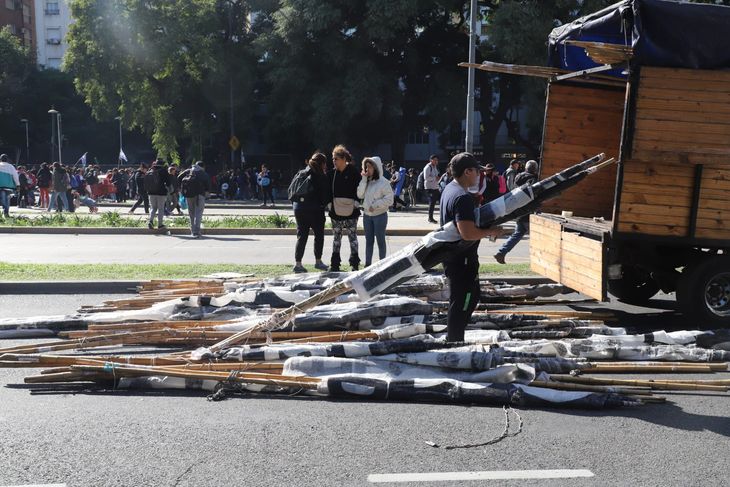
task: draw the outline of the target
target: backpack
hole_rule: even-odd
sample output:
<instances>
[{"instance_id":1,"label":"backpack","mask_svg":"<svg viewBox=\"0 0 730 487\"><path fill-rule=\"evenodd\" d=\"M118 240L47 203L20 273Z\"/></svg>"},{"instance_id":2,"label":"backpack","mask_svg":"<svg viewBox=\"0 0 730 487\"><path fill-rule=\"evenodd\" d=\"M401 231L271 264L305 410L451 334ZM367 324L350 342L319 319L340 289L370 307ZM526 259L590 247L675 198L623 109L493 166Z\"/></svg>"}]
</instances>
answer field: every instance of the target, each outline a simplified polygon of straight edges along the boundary
<instances>
[{"instance_id":1,"label":"backpack","mask_svg":"<svg viewBox=\"0 0 730 487\"><path fill-rule=\"evenodd\" d=\"M161 183L160 171L154 169L150 169L145 175L143 180L144 188L147 193L153 193L159 191Z\"/></svg>"},{"instance_id":2,"label":"backpack","mask_svg":"<svg viewBox=\"0 0 730 487\"><path fill-rule=\"evenodd\" d=\"M416 188L419 190L423 190L425 184L424 175L423 171L421 172L420 172L418 177L417 179L417 183Z\"/></svg>"},{"instance_id":3,"label":"backpack","mask_svg":"<svg viewBox=\"0 0 730 487\"><path fill-rule=\"evenodd\" d=\"M188 170L190 171L181 179L181 192L184 197L195 197L205 193L205 187L203 177L200 173L201 171Z\"/></svg>"},{"instance_id":4,"label":"backpack","mask_svg":"<svg viewBox=\"0 0 730 487\"><path fill-rule=\"evenodd\" d=\"M290 184L288 190L288 199L293 202L296 201L303 201L304 197L314 192L314 185L308 168L301 170L295 175Z\"/></svg>"}]
</instances>

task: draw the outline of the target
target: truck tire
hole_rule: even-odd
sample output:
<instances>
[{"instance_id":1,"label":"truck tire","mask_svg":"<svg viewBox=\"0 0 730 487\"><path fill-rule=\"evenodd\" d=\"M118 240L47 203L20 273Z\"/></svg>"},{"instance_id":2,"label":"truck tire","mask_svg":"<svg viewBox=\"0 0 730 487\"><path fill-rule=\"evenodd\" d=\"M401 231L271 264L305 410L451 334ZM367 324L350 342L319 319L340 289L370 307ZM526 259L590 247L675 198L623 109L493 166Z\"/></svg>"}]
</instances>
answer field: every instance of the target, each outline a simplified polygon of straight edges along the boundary
<instances>
[{"instance_id":1,"label":"truck tire","mask_svg":"<svg viewBox=\"0 0 730 487\"><path fill-rule=\"evenodd\" d=\"M608 291L619 300L628 304L643 305L659 291L660 287L649 273L638 268L629 266L624 266L622 278L618 279L608 280Z\"/></svg>"},{"instance_id":2,"label":"truck tire","mask_svg":"<svg viewBox=\"0 0 730 487\"><path fill-rule=\"evenodd\" d=\"M730 256L716 255L704 259L693 265L685 267L679 282L677 290L677 299L680 311L700 329L730 326Z\"/></svg>"}]
</instances>

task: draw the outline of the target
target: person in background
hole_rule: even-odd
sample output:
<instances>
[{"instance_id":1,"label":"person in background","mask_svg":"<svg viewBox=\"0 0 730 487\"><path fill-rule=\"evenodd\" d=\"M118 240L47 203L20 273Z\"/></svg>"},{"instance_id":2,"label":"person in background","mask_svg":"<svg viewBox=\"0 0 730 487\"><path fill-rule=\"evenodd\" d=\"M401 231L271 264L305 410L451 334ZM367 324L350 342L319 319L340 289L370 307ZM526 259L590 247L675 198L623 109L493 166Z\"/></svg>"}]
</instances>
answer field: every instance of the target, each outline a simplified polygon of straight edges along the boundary
<instances>
[{"instance_id":1,"label":"person in background","mask_svg":"<svg viewBox=\"0 0 730 487\"><path fill-rule=\"evenodd\" d=\"M271 174L266 164L262 164L261 169L257 176L257 182L261 192L263 200L262 207L266 207L267 197L271 202L271 206L275 208L275 203L273 199L272 188L272 183Z\"/></svg>"},{"instance_id":2,"label":"person in background","mask_svg":"<svg viewBox=\"0 0 730 487\"><path fill-rule=\"evenodd\" d=\"M422 172L423 175L424 187L428 195L429 201L429 206L428 223L437 223L434 216L435 205L439 198L439 189L438 185L439 177L438 167L439 159L435 154L430 156L428 164L424 168Z\"/></svg>"},{"instance_id":3,"label":"person in background","mask_svg":"<svg viewBox=\"0 0 730 487\"><path fill-rule=\"evenodd\" d=\"M314 243L315 269L325 271L329 268L322 261L324 239L325 217L325 208L330 200L330 191L326 173L327 157L319 152L315 152L307 162L303 170L310 179L311 183L311 190L305 194L295 197L292 202L295 217L297 225L297 240L295 250L295 265L293 269L295 273L306 272L306 268L302 265L302 261L311 227L314 234Z\"/></svg>"},{"instance_id":4,"label":"person in background","mask_svg":"<svg viewBox=\"0 0 730 487\"><path fill-rule=\"evenodd\" d=\"M62 203L62 208L68 211L70 208L67 193L70 187L70 179L69 175L62 165L58 162L54 162L53 164L51 193L49 206L47 211L52 211L56 208L57 198L60 198Z\"/></svg>"},{"instance_id":5,"label":"person in background","mask_svg":"<svg viewBox=\"0 0 730 487\"><path fill-rule=\"evenodd\" d=\"M133 177L138 196L137 200L129 211L130 214L133 214L137 207L138 207L143 203L145 214L149 214L149 197L144 185L144 177L147 171L147 168L145 164L140 164L139 168L135 172Z\"/></svg>"},{"instance_id":6,"label":"person in background","mask_svg":"<svg viewBox=\"0 0 730 487\"><path fill-rule=\"evenodd\" d=\"M37 174L37 182L39 190L39 208L47 208L49 205L49 198L50 194L49 192L52 180L52 174L47 163L43 162Z\"/></svg>"},{"instance_id":7,"label":"person in background","mask_svg":"<svg viewBox=\"0 0 730 487\"><path fill-rule=\"evenodd\" d=\"M98 213L98 207L96 201L89 197L83 194L76 190L72 190L73 204L77 210L79 208L83 205L89 208L90 213Z\"/></svg>"},{"instance_id":8,"label":"person in background","mask_svg":"<svg viewBox=\"0 0 730 487\"><path fill-rule=\"evenodd\" d=\"M514 231L493 257L498 263L502 264L506 263L505 257L529 231L529 214L516 219L516 225ZM531 160L526 163L525 171L517 175L514 180L515 188L526 184L532 184L537 181L538 165L536 161Z\"/></svg>"},{"instance_id":9,"label":"person in background","mask_svg":"<svg viewBox=\"0 0 730 487\"><path fill-rule=\"evenodd\" d=\"M482 197L482 204L489 202L500 196L500 183L499 176L496 171L494 164L489 163L484 167L482 176L483 180L480 185Z\"/></svg>"},{"instance_id":10,"label":"person in background","mask_svg":"<svg viewBox=\"0 0 730 487\"><path fill-rule=\"evenodd\" d=\"M406 188L406 196L408 200L408 208L413 207L414 209L417 205L417 186L418 174L414 168L410 168L407 173Z\"/></svg>"},{"instance_id":11,"label":"person in background","mask_svg":"<svg viewBox=\"0 0 730 487\"><path fill-rule=\"evenodd\" d=\"M510 162L509 168L505 171L504 176L506 182L507 190L512 191L516 187L514 184L515 177L520 173L520 162L516 159L512 159Z\"/></svg>"},{"instance_id":12,"label":"person in background","mask_svg":"<svg viewBox=\"0 0 730 487\"><path fill-rule=\"evenodd\" d=\"M363 158L362 165L361 180L357 188L357 197L363 201L363 224L365 232L366 247L365 254L365 266L371 266L375 240L377 240L380 261L386 257L386 241L385 236L388 219L388 210L394 199L394 194L390 184L382 175L383 168L381 159L375 156Z\"/></svg>"},{"instance_id":13,"label":"person in background","mask_svg":"<svg viewBox=\"0 0 730 487\"><path fill-rule=\"evenodd\" d=\"M17 189L20 185L19 175L15 167L11 164L7 155L3 153L0 157L0 206L2 206L4 217L9 217L10 196L12 192L17 192Z\"/></svg>"},{"instance_id":14,"label":"person in background","mask_svg":"<svg viewBox=\"0 0 730 487\"><path fill-rule=\"evenodd\" d=\"M181 191L187 202L191 228L191 236L198 238L202 237L201 229L202 219L206 199L208 196L212 187L211 179L205 170L205 165L203 161L197 161L192 167L181 172L177 179Z\"/></svg>"},{"instance_id":15,"label":"person in background","mask_svg":"<svg viewBox=\"0 0 730 487\"><path fill-rule=\"evenodd\" d=\"M172 164L168 169L170 185L170 191L168 195L166 209L166 213L171 214L173 209L177 210L178 215L183 215L180 205L180 186L177 173L178 169L177 165Z\"/></svg>"},{"instance_id":16,"label":"person in background","mask_svg":"<svg viewBox=\"0 0 730 487\"><path fill-rule=\"evenodd\" d=\"M440 177L439 182L439 189L442 193L443 192L446 186L453 180L451 166L447 166L446 172Z\"/></svg>"},{"instance_id":17,"label":"person in background","mask_svg":"<svg viewBox=\"0 0 730 487\"><path fill-rule=\"evenodd\" d=\"M149 197L151 209L148 222L148 227L150 230L154 229L154 224L155 215L157 215L158 225L158 229L165 230L164 219L164 210L170 184L170 180L167 168L163 160L157 159L152 165L147 173L144 177L144 185Z\"/></svg>"},{"instance_id":18,"label":"person in background","mask_svg":"<svg viewBox=\"0 0 730 487\"><path fill-rule=\"evenodd\" d=\"M332 152L334 168L329 177L329 185L332 190L332 202L329 214L331 219L333 235L333 246L330 267L330 271L339 272L341 261L340 254L341 242L343 234L348 236L350 244L350 255L349 262L352 270L359 270L360 259L358 254L357 223L360 213L357 198L357 188L361 179L360 171L352 164L352 156L345 146L337 145Z\"/></svg>"}]
</instances>

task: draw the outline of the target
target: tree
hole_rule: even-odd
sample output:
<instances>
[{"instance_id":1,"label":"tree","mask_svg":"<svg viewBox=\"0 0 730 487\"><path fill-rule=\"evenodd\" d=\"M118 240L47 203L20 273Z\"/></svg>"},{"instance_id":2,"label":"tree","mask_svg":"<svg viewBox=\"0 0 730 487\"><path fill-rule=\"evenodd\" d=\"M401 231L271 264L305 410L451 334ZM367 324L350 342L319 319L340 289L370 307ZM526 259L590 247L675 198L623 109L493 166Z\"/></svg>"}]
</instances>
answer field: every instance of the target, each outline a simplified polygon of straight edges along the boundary
<instances>
[{"instance_id":1,"label":"tree","mask_svg":"<svg viewBox=\"0 0 730 487\"><path fill-rule=\"evenodd\" d=\"M65 62L66 68L75 78L75 85L98 120L108 120L120 114L126 128L138 128L152 137L152 142L160 156L179 163L181 140L188 142L188 158L202 156L201 137L215 122L210 113L228 113L231 85L236 87L236 97L232 109L237 112L238 129L244 129L248 118L242 118L241 108L249 103L252 86L251 66L255 62L250 51L251 37L248 31L248 3L240 0L75 0L70 6L75 21L68 34L69 47Z\"/></svg>"},{"instance_id":2,"label":"tree","mask_svg":"<svg viewBox=\"0 0 730 487\"><path fill-rule=\"evenodd\" d=\"M32 68L32 61L27 50L21 44L19 39L10 33L9 27L0 29L0 145L7 144L21 132L19 121L14 115L18 100L22 98L23 88Z\"/></svg>"}]
</instances>

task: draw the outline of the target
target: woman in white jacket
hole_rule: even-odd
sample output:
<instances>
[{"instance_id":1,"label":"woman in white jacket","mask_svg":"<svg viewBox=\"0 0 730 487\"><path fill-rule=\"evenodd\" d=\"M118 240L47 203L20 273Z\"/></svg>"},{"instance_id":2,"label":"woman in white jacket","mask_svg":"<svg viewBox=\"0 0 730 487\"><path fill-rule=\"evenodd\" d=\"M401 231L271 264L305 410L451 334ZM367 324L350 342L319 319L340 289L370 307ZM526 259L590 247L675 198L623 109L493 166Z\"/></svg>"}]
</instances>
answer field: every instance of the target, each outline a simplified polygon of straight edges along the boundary
<instances>
[{"instance_id":1,"label":"woman in white jacket","mask_svg":"<svg viewBox=\"0 0 730 487\"><path fill-rule=\"evenodd\" d=\"M371 266L375 239L377 239L380 260L386 256L385 232L388 218L388 209L393 203L393 193L390 183L383 176L382 160L376 156L363 158L362 165L362 178L357 189L357 197L363 201L362 206L364 214L363 222L366 242L366 255L365 266Z\"/></svg>"}]
</instances>

